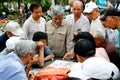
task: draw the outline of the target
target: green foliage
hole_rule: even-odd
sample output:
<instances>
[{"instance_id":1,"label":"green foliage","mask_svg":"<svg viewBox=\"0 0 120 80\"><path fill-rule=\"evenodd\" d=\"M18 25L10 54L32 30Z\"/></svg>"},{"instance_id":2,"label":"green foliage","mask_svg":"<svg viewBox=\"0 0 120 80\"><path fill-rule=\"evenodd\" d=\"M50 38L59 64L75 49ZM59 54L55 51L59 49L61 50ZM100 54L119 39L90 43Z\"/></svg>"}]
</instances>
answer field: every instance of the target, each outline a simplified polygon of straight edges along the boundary
<instances>
[{"instance_id":1,"label":"green foliage","mask_svg":"<svg viewBox=\"0 0 120 80\"><path fill-rule=\"evenodd\" d=\"M9 13L12 15L14 15L18 14L18 10L11 10Z\"/></svg>"},{"instance_id":2,"label":"green foliage","mask_svg":"<svg viewBox=\"0 0 120 80\"><path fill-rule=\"evenodd\" d=\"M41 4L43 8L43 12L45 12L50 8L51 4L52 4L50 0L42 0L41 3Z\"/></svg>"}]
</instances>

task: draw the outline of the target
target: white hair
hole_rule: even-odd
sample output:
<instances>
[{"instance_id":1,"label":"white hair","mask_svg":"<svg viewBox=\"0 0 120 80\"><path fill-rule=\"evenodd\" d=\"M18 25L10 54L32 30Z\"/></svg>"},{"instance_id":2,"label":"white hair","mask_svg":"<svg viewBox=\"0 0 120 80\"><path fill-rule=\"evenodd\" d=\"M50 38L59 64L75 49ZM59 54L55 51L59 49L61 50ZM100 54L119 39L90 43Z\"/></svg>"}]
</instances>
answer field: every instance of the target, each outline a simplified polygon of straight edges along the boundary
<instances>
[{"instance_id":1,"label":"white hair","mask_svg":"<svg viewBox=\"0 0 120 80\"><path fill-rule=\"evenodd\" d=\"M57 16L61 14L64 14L64 10L62 6L58 5L54 6L52 6L51 10L53 15Z\"/></svg>"},{"instance_id":2,"label":"white hair","mask_svg":"<svg viewBox=\"0 0 120 80\"><path fill-rule=\"evenodd\" d=\"M27 54L33 52L31 51L35 51L36 47L37 47L35 42L30 40L22 40L16 44L15 49L15 53L19 56L26 56Z\"/></svg>"}]
</instances>

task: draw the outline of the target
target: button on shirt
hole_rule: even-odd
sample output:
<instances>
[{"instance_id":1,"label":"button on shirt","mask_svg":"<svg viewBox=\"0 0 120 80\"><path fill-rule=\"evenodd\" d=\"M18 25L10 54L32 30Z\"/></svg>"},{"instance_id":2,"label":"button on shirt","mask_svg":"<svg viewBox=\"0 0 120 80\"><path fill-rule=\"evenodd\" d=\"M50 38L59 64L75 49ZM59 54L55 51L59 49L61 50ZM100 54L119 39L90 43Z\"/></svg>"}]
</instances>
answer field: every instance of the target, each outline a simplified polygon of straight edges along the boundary
<instances>
[{"instance_id":1,"label":"button on shirt","mask_svg":"<svg viewBox=\"0 0 120 80\"><path fill-rule=\"evenodd\" d=\"M74 15L73 14L69 14L71 15L66 16L66 20L72 25L74 33L75 32L82 31L82 32L86 31L89 32L90 26L88 18L82 14L81 15L79 19L78 19L76 23L75 23L74 19Z\"/></svg>"},{"instance_id":2,"label":"button on shirt","mask_svg":"<svg viewBox=\"0 0 120 80\"><path fill-rule=\"evenodd\" d=\"M0 61L0 80L28 80L28 78L27 78L25 70L24 65L18 56L14 53L11 53L6 56L6 57L1 60Z\"/></svg>"},{"instance_id":3,"label":"button on shirt","mask_svg":"<svg viewBox=\"0 0 120 80\"><path fill-rule=\"evenodd\" d=\"M46 27L46 32L48 35L48 45L51 50L52 50L53 54L57 57L63 57L63 55L67 52L73 52L73 30L71 25L65 20L63 20L61 26L57 27L56 27L54 23L52 23L52 19L51 21L47 22Z\"/></svg>"},{"instance_id":4,"label":"button on shirt","mask_svg":"<svg viewBox=\"0 0 120 80\"><path fill-rule=\"evenodd\" d=\"M36 22L32 17L31 15L25 22L26 23L24 23L22 28L25 33L24 37L29 38L27 39L32 40L32 38L35 32L39 31L44 32L45 32L45 26L46 22L44 18L40 17L40 22Z\"/></svg>"}]
</instances>

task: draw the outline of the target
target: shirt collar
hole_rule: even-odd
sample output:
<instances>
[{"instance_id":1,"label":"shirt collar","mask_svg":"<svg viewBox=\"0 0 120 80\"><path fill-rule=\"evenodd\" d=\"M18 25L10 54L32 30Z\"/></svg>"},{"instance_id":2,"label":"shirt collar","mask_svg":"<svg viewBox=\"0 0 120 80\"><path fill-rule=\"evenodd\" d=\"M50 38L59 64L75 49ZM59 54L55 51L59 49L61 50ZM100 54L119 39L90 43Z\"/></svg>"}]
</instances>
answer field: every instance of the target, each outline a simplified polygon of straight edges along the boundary
<instances>
[{"instance_id":1,"label":"shirt collar","mask_svg":"<svg viewBox=\"0 0 120 80\"><path fill-rule=\"evenodd\" d=\"M56 27L57 26L57 27L64 26L63 21L62 22L60 26L58 26L52 21L52 23L50 23Z\"/></svg>"}]
</instances>

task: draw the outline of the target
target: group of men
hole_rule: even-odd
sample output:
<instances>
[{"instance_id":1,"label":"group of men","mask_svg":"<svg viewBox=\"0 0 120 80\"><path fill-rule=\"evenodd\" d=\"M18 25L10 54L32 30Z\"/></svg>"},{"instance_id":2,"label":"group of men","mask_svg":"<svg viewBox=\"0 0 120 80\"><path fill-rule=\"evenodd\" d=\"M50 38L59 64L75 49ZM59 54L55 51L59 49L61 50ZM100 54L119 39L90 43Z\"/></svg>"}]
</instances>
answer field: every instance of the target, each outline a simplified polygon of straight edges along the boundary
<instances>
[{"instance_id":1,"label":"group of men","mask_svg":"<svg viewBox=\"0 0 120 80\"><path fill-rule=\"evenodd\" d=\"M105 41L106 34L104 26L105 26L112 29L118 29L120 35L120 29L119 31L120 23L120 10L119 10L115 8L109 8L106 12L102 18L100 15L99 10L97 6L94 2L90 2L85 5L85 10L83 10L83 4L80 0L76 0L73 2L72 9L72 14L68 15L65 20L63 19L64 15L64 10L62 6L58 5L55 6L51 8L52 16L52 20L51 20L47 22L45 20L42 16L42 6L39 4L35 2L30 4L31 15L25 22L22 27L21 29L20 25L16 22L10 22L5 26L6 32L3 33L0 37L0 52L5 55L0 60L0 71L1 75L0 80L16 80L17 77L17 80L27 80L26 72L28 74L30 69L33 65L44 66L44 61L50 60L55 58L56 57L62 58L65 59L70 59L74 57L77 53L77 58L80 63L81 60L79 59L83 59L84 62L88 57L80 55L82 54L80 53L89 53L85 51L78 48L83 47L78 45L79 43L81 46L82 42L81 41L87 41L85 40L87 39L76 42L72 40L81 32L89 32L94 38L97 46L97 44L101 47L105 47L100 44ZM17 42L9 45L6 45L11 42L8 40L12 40L14 42L16 42L12 39L16 39L18 38L13 38L13 36L20 37ZM114 56L114 54L109 54L107 53L106 57L110 57L110 61L112 61L111 55L112 56ZM89 57L94 56L95 52L94 50L91 55L91 51L89 55ZM15 45L12 49L9 47L7 47L11 45ZM88 46L87 45L86 47L84 43L85 48L86 50ZM95 50L95 46L92 47L94 48L90 48ZM88 41L89 44L92 45L91 42ZM114 64L120 68L117 62L118 65ZM9 74L6 78L7 73L9 73ZM115 54L116 56L117 54L117 50ZM113 77L111 77L106 78L109 79ZM106 48L106 53L108 48ZM7 50L3 52L4 49ZM117 77L119 76L115 77L113 78L119 78ZM103 42L99 42L102 40ZM74 49L74 45L75 43L75 47ZM11 49L10 53L9 49ZM109 63L109 59L107 59L108 61ZM91 76L91 78L95 78L93 77ZM103 55L100 56L104 57ZM119 40L117 43L118 44ZM3 53L8 53L6 54ZM88 50L89 51L89 47Z\"/></svg>"}]
</instances>

